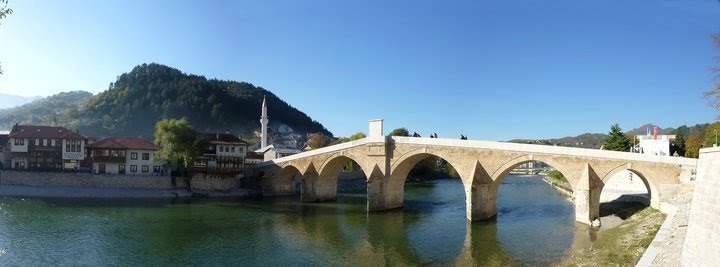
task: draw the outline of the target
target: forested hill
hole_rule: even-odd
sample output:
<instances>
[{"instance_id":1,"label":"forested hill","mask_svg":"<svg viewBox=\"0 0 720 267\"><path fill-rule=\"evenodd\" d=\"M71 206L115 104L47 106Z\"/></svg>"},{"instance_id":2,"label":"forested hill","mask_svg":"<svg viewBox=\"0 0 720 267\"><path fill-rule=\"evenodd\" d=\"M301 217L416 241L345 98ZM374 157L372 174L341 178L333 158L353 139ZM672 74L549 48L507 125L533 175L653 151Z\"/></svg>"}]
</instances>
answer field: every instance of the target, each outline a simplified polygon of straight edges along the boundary
<instances>
[{"instance_id":1,"label":"forested hill","mask_svg":"<svg viewBox=\"0 0 720 267\"><path fill-rule=\"evenodd\" d=\"M176 69L162 65L153 63L138 65L128 73L121 74L116 81L110 84L109 89L95 96L89 97L86 102L81 104L75 117L66 116L60 124L72 124L84 134L92 137L115 136L141 136L149 139L153 139L155 121L166 118L179 118L186 117L197 131L228 131L250 137L253 131L261 126L259 121L263 96L267 98L268 110L271 121L284 123L300 133L311 133L320 132L332 136L321 124L313 120L304 113L289 105L271 92L249 83L208 79L202 76L186 74ZM35 114L39 116L52 116L52 114Z\"/></svg>"}]
</instances>

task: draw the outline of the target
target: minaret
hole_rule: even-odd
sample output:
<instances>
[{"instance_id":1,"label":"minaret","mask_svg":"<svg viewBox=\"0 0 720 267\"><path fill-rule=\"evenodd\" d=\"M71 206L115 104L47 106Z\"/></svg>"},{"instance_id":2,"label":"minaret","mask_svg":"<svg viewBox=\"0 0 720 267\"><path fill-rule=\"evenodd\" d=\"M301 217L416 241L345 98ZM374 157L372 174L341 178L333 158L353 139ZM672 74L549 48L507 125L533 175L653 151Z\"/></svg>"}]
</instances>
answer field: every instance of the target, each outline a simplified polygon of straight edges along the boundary
<instances>
[{"instance_id":1,"label":"minaret","mask_svg":"<svg viewBox=\"0 0 720 267\"><path fill-rule=\"evenodd\" d=\"M264 148L268 146L267 141L268 141L267 130L269 119L268 121L267 111L267 107L265 97L263 99L262 107L261 120L260 118L261 126L261 142L260 149Z\"/></svg>"}]
</instances>

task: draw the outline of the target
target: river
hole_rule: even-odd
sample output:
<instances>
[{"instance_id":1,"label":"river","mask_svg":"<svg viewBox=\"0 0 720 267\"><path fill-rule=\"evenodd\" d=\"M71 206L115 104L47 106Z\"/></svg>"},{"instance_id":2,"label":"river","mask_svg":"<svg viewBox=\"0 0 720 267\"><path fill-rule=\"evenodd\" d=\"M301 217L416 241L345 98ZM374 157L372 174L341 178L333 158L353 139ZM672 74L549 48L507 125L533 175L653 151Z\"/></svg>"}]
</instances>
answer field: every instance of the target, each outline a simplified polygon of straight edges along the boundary
<instances>
[{"instance_id":1,"label":"river","mask_svg":"<svg viewBox=\"0 0 720 267\"><path fill-rule=\"evenodd\" d=\"M498 198L498 213L497 218L486 222L468 223L465 218L465 199L462 184L459 180L441 180L405 186L405 208L384 212L366 212L366 199L363 193L342 193L336 202L320 203L300 203L298 197L281 197L258 200L228 201L213 200L172 202L168 200L39 199L0 198L0 265L70 265L74 266L141 265L173 265L314 266L443 265L550 265L562 260L582 240L587 239L588 228L574 222L574 205L536 176L509 176L503 181Z\"/></svg>"}]
</instances>

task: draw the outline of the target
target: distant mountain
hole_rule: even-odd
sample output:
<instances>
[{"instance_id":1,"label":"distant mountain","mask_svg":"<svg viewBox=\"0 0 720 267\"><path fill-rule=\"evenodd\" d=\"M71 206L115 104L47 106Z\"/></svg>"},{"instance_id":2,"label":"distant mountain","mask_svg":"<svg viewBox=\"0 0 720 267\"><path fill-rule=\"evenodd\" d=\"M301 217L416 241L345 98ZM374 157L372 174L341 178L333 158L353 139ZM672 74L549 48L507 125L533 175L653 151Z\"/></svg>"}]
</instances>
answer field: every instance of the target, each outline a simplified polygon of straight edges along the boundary
<instances>
[{"instance_id":1,"label":"distant mountain","mask_svg":"<svg viewBox=\"0 0 720 267\"><path fill-rule=\"evenodd\" d=\"M603 134L591 133L586 133L581 135L573 137L567 137L552 139L518 139L507 141L514 143L537 144L557 146L575 147L586 148L592 148L599 149L607 135Z\"/></svg>"},{"instance_id":2,"label":"distant mountain","mask_svg":"<svg viewBox=\"0 0 720 267\"><path fill-rule=\"evenodd\" d=\"M72 123L71 119L79 116L80 111L83 106L93 95L85 91L72 91L70 92L61 93L34 101L17 107L0 110L0 129L11 129L14 124L34 124L39 125L62 124L75 129L79 126L79 122Z\"/></svg>"},{"instance_id":3,"label":"distant mountain","mask_svg":"<svg viewBox=\"0 0 720 267\"><path fill-rule=\"evenodd\" d=\"M648 128L651 134L654 134L654 127L658 127L658 134L665 135L669 135L674 134L676 129L671 127L669 128L662 128L657 126L653 124L646 124L644 125L629 131L625 134L632 135L647 135Z\"/></svg>"},{"instance_id":4,"label":"distant mountain","mask_svg":"<svg viewBox=\"0 0 720 267\"><path fill-rule=\"evenodd\" d=\"M197 131L227 131L247 137L253 137L254 130L260 127L259 121L263 96L266 99L271 122L285 124L301 135L318 132L333 136L324 126L290 105L266 89L245 82L227 81L206 78L202 76L183 73L179 70L163 65L153 63L136 66L130 72L119 75L116 81L111 84L109 89L94 96L86 92L62 93L52 97L9 110L0 111L0 128L17 123L48 124L55 123L75 129L88 136L98 137L115 136L140 136L152 140L154 136L154 125L159 120L167 118L186 118Z\"/></svg>"},{"instance_id":5,"label":"distant mountain","mask_svg":"<svg viewBox=\"0 0 720 267\"><path fill-rule=\"evenodd\" d=\"M29 97L19 96L15 95L0 93L0 109L5 109L14 107L22 105L43 98L39 96Z\"/></svg>"},{"instance_id":6,"label":"distant mountain","mask_svg":"<svg viewBox=\"0 0 720 267\"><path fill-rule=\"evenodd\" d=\"M537 144L559 146L599 149L603 143L608 134L596 133L586 133L578 136L552 139L516 139L508 141L514 143ZM674 135L677 129L682 130L686 140L691 134L702 137L705 130L710 124L696 124L698 125L690 126L683 125L676 128L664 128L658 127L658 133L665 135ZM656 126L652 124L647 124L629 131L624 134L629 135L637 135L639 136L647 134L647 129L650 129L651 133Z\"/></svg>"}]
</instances>

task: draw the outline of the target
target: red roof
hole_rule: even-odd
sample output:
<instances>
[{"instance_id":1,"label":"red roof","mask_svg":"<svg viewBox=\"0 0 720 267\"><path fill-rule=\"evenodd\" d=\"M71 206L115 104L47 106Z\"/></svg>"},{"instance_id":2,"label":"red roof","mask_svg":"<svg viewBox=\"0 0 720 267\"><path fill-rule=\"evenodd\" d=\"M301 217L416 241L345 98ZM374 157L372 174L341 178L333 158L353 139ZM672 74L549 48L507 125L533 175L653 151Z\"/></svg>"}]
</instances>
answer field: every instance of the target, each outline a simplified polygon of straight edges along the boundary
<instances>
[{"instance_id":1,"label":"red roof","mask_svg":"<svg viewBox=\"0 0 720 267\"><path fill-rule=\"evenodd\" d=\"M212 144L229 145L248 145L247 143L236 136L228 133L200 133L201 136Z\"/></svg>"},{"instance_id":2,"label":"red roof","mask_svg":"<svg viewBox=\"0 0 720 267\"><path fill-rule=\"evenodd\" d=\"M29 138L52 139L85 139L88 138L74 131L68 129L64 127L46 126L24 125L15 125L12 129L9 135L10 138Z\"/></svg>"},{"instance_id":3,"label":"red roof","mask_svg":"<svg viewBox=\"0 0 720 267\"><path fill-rule=\"evenodd\" d=\"M151 150L155 150L160 149L152 143L146 140L141 138L121 137L110 137L99 140L87 146L88 148L101 149L128 149Z\"/></svg>"}]
</instances>

